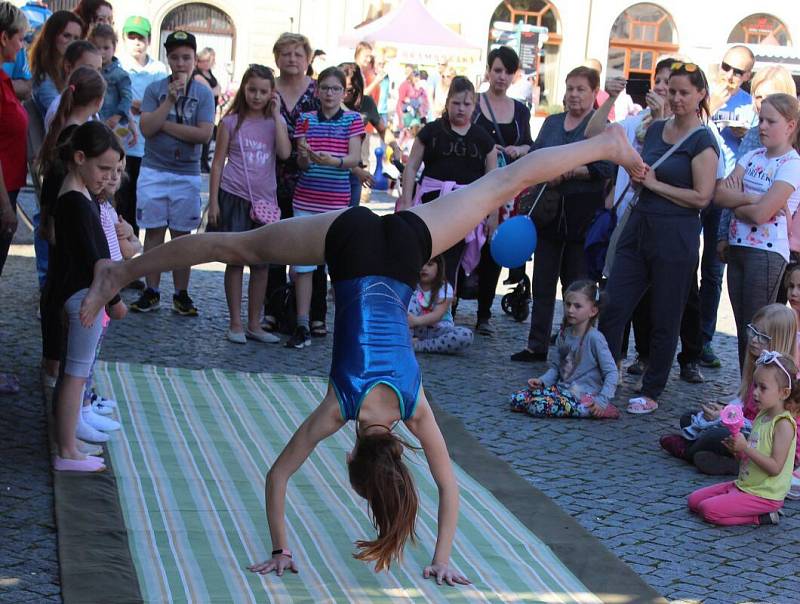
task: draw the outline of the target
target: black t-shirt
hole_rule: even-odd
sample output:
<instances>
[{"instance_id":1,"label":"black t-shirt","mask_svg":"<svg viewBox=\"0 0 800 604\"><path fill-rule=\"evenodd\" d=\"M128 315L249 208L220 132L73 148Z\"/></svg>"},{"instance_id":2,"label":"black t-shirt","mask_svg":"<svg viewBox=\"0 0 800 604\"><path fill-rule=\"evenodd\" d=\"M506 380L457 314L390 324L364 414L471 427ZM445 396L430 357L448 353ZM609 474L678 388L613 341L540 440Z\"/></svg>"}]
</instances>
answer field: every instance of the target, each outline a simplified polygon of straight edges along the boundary
<instances>
[{"instance_id":1,"label":"black t-shirt","mask_svg":"<svg viewBox=\"0 0 800 604\"><path fill-rule=\"evenodd\" d=\"M499 135L495 128L493 120L482 111L485 107L488 113L488 101L479 94L479 103L476 107L473 122L480 126L490 134L497 144L504 146L518 146L527 145L532 146L533 142L530 129L530 110L518 100L514 99L514 114L511 122L498 123Z\"/></svg>"},{"instance_id":2,"label":"black t-shirt","mask_svg":"<svg viewBox=\"0 0 800 604\"><path fill-rule=\"evenodd\" d=\"M370 124L377 129L380 124L381 118L378 112L374 99L368 95L363 95L359 108L351 108L352 110L357 111L361 114L365 124Z\"/></svg>"},{"instance_id":3,"label":"black t-shirt","mask_svg":"<svg viewBox=\"0 0 800 604\"><path fill-rule=\"evenodd\" d=\"M448 121L443 118L439 118L423 127L417 136L418 140L425 146L423 158L424 166L423 175L443 181L453 181L461 185L470 184L484 175L486 170L485 163L487 155L491 152L495 144L491 136L479 126L471 125L466 134L462 135L452 130ZM422 201L427 202L438 197L438 193L433 192L423 196Z\"/></svg>"},{"instance_id":4,"label":"black t-shirt","mask_svg":"<svg viewBox=\"0 0 800 604\"><path fill-rule=\"evenodd\" d=\"M692 160L710 146L719 157L719 151L713 134L706 128L693 134L655 170L658 181L672 186L687 189L693 188ZM699 211L695 208L685 208L643 187L636 210L651 214L697 216ZM645 163L653 166L673 145L663 140L663 133L666 120L652 123L647 131L641 155Z\"/></svg>"},{"instance_id":5,"label":"black t-shirt","mask_svg":"<svg viewBox=\"0 0 800 604\"><path fill-rule=\"evenodd\" d=\"M95 264L98 260L110 258L107 240L101 224L99 206L96 202L75 191L69 191L58 198L55 214L55 229L57 252L61 257L65 271L57 302L61 305L76 292L89 287L92 283Z\"/></svg>"}]
</instances>

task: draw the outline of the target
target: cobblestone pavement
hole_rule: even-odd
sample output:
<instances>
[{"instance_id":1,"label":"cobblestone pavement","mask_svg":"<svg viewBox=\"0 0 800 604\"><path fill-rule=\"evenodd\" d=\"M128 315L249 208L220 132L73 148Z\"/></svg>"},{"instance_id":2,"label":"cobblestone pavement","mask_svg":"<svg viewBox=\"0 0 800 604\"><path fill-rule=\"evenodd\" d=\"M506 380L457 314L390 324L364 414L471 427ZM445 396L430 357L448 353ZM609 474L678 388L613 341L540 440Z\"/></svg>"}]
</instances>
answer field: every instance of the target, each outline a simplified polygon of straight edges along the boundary
<instances>
[{"instance_id":1,"label":"cobblestone pavement","mask_svg":"<svg viewBox=\"0 0 800 604\"><path fill-rule=\"evenodd\" d=\"M495 337L478 336L468 353L452 357L421 355L426 390L438 405L457 416L486 447L512 464L516 471L553 499L669 600L729 604L733 602L767 602L777 604L797 602L800 585L797 569L800 506L790 501L780 527L719 529L704 524L686 511L686 495L696 488L717 482L659 450L658 436L673 429L681 413L735 389L738 379L733 319L724 293L715 345L724 362L723 369L705 370L705 385L690 385L678 380L676 369L657 414L641 417L627 415L615 422L554 420L537 420L507 412L506 394L543 370L543 365L510 364L507 357L524 345L528 325L516 323L496 306ZM39 350L32 257L11 256L0 284L2 367L15 369L24 380L26 395L17 401L4 399L0 422L2 533L0 540L0 591L0 601L41 601L58 592L51 486L44 450L44 421L35 385ZM227 326L221 267L213 264L193 271L190 291L200 310L199 318L182 318L165 309L146 315L133 314L108 332L101 355L105 360L199 368L216 367L249 371L326 375L330 359L330 336L301 351L250 342L243 347L223 339ZM475 321L475 303L463 301L456 322L469 325ZM615 399L619 406L632 394L632 383L626 380ZM169 275L162 282L165 301L173 291Z\"/></svg>"}]
</instances>

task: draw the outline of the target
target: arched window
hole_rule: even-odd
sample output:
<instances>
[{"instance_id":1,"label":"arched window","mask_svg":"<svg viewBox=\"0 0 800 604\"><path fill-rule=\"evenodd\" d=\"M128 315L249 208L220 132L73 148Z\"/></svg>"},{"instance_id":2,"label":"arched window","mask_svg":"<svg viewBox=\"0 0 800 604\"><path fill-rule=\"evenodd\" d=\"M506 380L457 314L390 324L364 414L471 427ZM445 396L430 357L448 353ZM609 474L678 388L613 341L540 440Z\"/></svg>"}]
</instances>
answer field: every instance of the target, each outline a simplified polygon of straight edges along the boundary
<instances>
[{"instance_id":1,"label":"arched window","mask_svg":"<svg viewBox=\"0 0 800 604\"><path fill-rule=\"evenodd\" d=\"M728 38L728 43L761 44L768 44L784 46L791 46L791 39L783 22L771 15L761 13L748 16L737 24L731 32Z\"/></svg>"},{"instance_id":2,"label":"arched window","mask_svg":"<svg viewBox=\"0 0 800 604\"><path fill-rule=\"evenodd\" d=\"M539 58L537 71L540 94L538 106L542 106L558 101L550 97L555 92L558 73L558 54L562 39L559 15L556 6L548 0L505 0L497 6L490 20L489 29L491 33L494 22L520 23L540 27L548 28L548 40L544 45Z\"/></svg>"},{"instance_id":3,"label":"arched window","mask_svg":"<svg viewBox=\"0 0 800 604\"><path fill-rule=\"evenodd\" d=\"M164 18L161 24L160 33L161 39L158 45L161 60L166 63L166 56L163 44L169 34L176 30L185 30L195 35L197 42L198 51L206 47L214 49L216 68L212 68L224 91L233 71L233 64L235 45L235 27L232 19L228 14L214 6L203 3L187 3L179 6L170 11Z\"/></svg>"},{"instance_id":4,"label":"arched window","mask_svg":"<svg viewBox=\"0 0 800 604\"><path fill-rule=\"evenodd\" d=\"M629 7L618 16L612 27L609 40L609 52L606 77L613 76L621 76L632 79L650 80L660 56L678 51L678 40L677 31L670 15L662 8L654 4L640 3Z\"/></svg>"}]
</instances>

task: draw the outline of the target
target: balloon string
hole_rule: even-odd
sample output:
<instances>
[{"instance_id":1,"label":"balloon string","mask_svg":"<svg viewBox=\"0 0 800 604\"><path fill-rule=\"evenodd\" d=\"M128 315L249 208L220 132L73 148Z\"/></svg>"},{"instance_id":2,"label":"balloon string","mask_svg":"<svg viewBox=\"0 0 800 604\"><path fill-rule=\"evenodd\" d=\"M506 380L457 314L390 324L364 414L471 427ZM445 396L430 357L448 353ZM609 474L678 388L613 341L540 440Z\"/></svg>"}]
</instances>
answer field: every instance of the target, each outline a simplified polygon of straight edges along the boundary
<instances>
[{"instance_id":1,"label":"balloon string","mask_svg":"<svg viewBox=\"0 0 800 604\"><path fill-rule=\"evenodd\" d=\"M540 200L544 193L547 188L547 183L544 183L541 188L538 194L531 207L527 213L527 216L530 218L533 211Z\"/></svg>"}]
</instances>

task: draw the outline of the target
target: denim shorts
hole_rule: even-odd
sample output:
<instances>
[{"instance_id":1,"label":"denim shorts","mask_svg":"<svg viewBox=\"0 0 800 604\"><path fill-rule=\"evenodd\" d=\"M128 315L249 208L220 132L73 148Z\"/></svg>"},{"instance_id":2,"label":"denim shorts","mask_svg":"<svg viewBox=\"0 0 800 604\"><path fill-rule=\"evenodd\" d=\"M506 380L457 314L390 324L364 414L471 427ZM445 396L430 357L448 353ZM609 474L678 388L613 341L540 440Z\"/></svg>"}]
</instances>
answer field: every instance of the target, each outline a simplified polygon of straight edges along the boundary
<instances>
[{"instance_id":1,"label":"denim shorts","mask_svg":"<svg viewBox=\"0 0 800 604\"><path fill-rule=\"evenodd\" d=\"M307 266L305 265L293 265L292 268L294 272L300 274L307 273L311 273L318 269L316 265ZM310 216L317 215L317 213L299 209L294 208L293 213L293 217L298 218L296 217Z\"/></svg>"},{"instance_id":2,"label":"denim shorts","mask_svg":"<svg viewBox=\"0 0 800 604\"><path fill-rule=\"evenodd\" d=\"M201 220L201 175L180 174L157 170L143 166L140 171L137 183L137 218L138 226L145 229L167 227L175 231L188 233L197 228Z\"/></svg>"}]
</instances>

